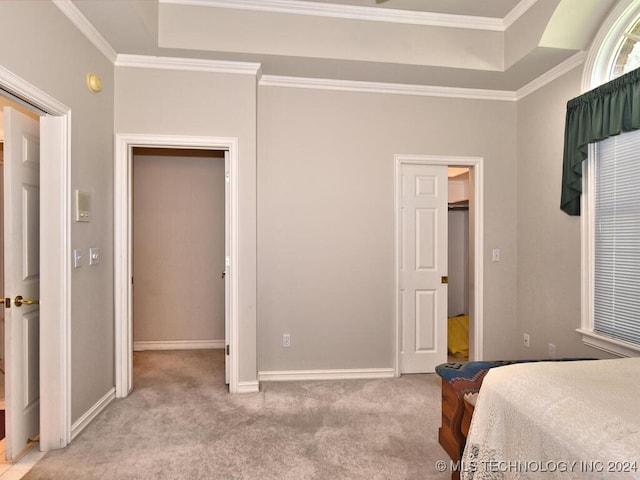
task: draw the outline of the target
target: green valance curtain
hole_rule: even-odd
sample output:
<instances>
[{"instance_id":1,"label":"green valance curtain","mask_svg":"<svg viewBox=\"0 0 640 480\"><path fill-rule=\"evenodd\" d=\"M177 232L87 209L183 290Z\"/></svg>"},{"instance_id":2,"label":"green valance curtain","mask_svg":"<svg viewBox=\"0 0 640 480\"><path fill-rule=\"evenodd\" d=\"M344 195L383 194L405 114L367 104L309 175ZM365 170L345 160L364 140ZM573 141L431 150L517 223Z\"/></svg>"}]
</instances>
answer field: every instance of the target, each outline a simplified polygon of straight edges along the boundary
<instances>
[{"instance_id":1,"label":"green valance curtain","mask_svg":"<svg viewBox=\"0 0 640 480\"><path fill-rule=\"evenodd\" d=\"M566 114L561 201L561 209L570 215L580 215L580 201L582 189L582 162L588 157L588 144L628 131L640 128L640 69L636 69L599 87L569 101Z\"/></svg>"}]
</instances>

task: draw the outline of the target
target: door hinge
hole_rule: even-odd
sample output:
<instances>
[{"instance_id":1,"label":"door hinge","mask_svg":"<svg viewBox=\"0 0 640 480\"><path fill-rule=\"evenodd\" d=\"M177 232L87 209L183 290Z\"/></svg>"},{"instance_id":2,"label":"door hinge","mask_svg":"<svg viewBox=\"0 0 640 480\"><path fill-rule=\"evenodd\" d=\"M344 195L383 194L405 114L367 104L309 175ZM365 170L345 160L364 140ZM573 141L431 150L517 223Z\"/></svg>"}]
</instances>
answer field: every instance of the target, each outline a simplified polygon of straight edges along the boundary
<instances>
[{"instance_id":1,"label":"door hinge","mask_svg":"<svg viewBox=\"0 0 640 480\"><path fill-rule=\"evenodd\" d=\"M226 355L230 355L230 345L226 345Z\"/></svg>"},{"instance_id":2,"label":"door hinge","mask_svg":"<svg viewBox=\"0 0 640 480\"><path fill-rule=\"evenodd\" d=\"M231 173L227 172L225 174L225 179L226 183L229 183L230 181L230 174Z\"/></svg>"}]
</instances>

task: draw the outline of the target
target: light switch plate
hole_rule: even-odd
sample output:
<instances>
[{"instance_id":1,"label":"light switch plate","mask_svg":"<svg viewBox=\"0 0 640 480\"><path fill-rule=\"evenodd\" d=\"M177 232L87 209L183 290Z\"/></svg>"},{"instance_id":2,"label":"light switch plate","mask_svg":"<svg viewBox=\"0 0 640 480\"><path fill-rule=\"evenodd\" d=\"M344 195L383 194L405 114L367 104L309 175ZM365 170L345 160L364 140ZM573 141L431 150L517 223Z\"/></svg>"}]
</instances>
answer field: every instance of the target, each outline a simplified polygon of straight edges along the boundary
<instances>
[{"instance_id":1,"label":"light switch plate","mask_svg":"<svg viewBox=\"0 0 640 480\"><path fill-rule=\"evenodd\" d=\"M76 222L90 222L90 193L84 191L76 190L75 206L76 208Z\"/></svg>"}]
</instances>

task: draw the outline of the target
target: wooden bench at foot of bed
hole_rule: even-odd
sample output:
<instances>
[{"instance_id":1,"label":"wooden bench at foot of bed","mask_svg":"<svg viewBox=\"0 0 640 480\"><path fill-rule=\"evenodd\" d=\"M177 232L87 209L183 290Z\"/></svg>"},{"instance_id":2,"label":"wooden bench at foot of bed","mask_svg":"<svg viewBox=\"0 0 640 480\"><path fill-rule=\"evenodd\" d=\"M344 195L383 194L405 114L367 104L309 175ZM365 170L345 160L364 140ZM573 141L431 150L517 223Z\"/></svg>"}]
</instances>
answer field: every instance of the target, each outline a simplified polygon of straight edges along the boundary
<instances>
[{"instance_id":1,"label":"wooden bench at foot of bed","mask_svg":"<svg viewBox=\"0 0 640 480\"><path fill-rule=\"evenodd\" d=\"M441 364L436 367L436 372L442 379L442 421L439 430L439 442L453 461L461 460L466 438L471 419L472 408L467 409L467 414L465 418L465 404L464 395L478 393L483 379L489 369L507 364L514 363L509 361L491 362L476 362L456 362ZM463 418L466 422L463 430Z\"/></svg>"}]
</instances>

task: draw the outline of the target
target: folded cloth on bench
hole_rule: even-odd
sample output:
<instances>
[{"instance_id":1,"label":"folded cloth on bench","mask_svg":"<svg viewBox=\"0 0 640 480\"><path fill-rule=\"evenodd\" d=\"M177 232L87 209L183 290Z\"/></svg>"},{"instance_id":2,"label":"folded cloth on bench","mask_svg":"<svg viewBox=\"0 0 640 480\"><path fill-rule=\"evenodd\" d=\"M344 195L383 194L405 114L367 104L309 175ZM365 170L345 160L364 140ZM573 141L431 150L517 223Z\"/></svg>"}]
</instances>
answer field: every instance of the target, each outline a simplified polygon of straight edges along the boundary
<instances>
[{"instance_id":1,"label":"folded cloth on bench","mask_svg":"<svg viewBox=\"0 0 640 480\"><path fill-rule=\"evenodd\" d=\"M462 395L469 393L474 393L479 390L483 379L489 370L496 367L520 363L526 363L546 361L552 362L559 361L593 360L590 358L562 358L564 359L510 360L484 361L454 362L439 364L435 369L436 373L451 385L456 391Z\"/></svg>"},{"instance_id":2,"label":"folded cloth on bench","mask_svg":"<svg viewBox=\"0 0 640 480\"><path fill-rule=\"evenodd\" d=\"M437 365L435 370L437 374L450 384L458 392L462 395L466 393L473 393L478 391L484 377L490 368L497 367L525 361L510 361L482 361L454 362Z\"/></svg>"}]
</instances>

